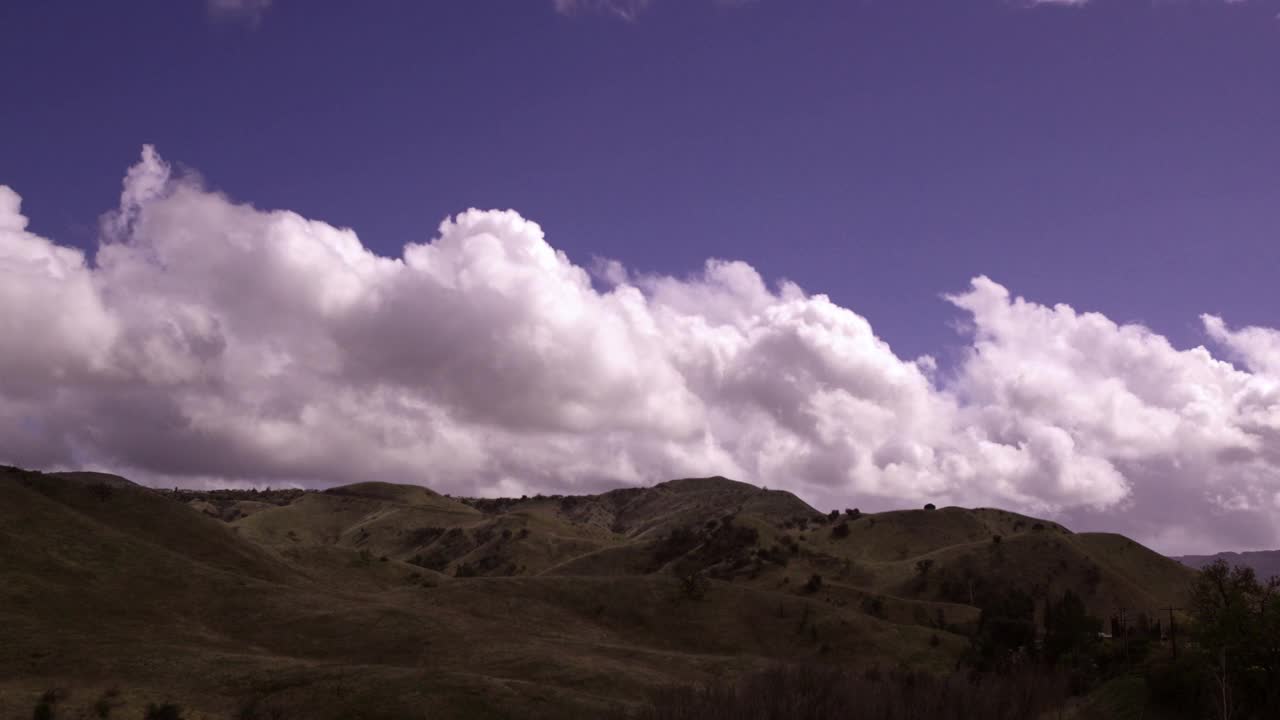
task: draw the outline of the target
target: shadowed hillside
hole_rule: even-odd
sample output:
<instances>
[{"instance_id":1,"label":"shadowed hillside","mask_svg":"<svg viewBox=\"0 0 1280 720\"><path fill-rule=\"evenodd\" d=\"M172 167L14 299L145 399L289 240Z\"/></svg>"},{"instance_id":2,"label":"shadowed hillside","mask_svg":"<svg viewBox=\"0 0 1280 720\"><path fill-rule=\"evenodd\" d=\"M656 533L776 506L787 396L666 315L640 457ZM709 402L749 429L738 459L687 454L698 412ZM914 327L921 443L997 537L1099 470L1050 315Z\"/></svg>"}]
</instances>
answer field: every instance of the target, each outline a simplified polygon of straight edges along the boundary
<instances>
[{"instance_id":1,"label":"shadowed hillside","mask_svg":"<svg viewBox=\"0 0 1280 720\"><path fill-rule=\"evenodd\" d=\"M593 495L486 499L451 498L416 486L362 483L322 491L153 491L114 476L88 473L46 474L0 469L0 701L0 717L26 716L45 690L63 687L69 716L105 702L121 717L137 717L148 703L179 702L190 717L231 718L595 717L626 712L657 688L693 681L720 681L779 663L815 663L853 673L885 666L945 674L971 654L987 602L1004 593L1023 593L1040 605L1071 590L1094 614L1182 605L1191 571L1120 536L1073 533L1054 523L987 508L822 514L792 495L719 478L687 479Z\"/></svg>"}]
</instances>

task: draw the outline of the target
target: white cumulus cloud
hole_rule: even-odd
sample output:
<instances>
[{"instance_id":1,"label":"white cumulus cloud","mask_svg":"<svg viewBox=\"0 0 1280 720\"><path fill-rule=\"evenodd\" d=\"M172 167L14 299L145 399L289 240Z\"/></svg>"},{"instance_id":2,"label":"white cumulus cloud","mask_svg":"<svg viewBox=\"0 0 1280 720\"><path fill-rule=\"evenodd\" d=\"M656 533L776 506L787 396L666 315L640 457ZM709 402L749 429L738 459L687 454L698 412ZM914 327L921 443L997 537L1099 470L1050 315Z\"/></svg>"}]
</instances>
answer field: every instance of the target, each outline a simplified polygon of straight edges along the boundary
<instances>
[{"instance_id":1,"label":"white cumulus cloud","mask_svg":"<svg viewBox=\"0 0 1280 720\"><path fill-rule=\"evenodd\" d=\"M254 24L258 22L271 6L273 0L206 0L206 8L210 15L216 18L244 20Z\"/></svg>"},{"instance_id":2,"label":"white cumulus cloud","mask_svg":"<svg viewBox=\"0 0 1280 720\"><path fill-rule=\"evenodd\" d=\"M969 318L968 352L958 368L941 378L931 358L900 358L859 314L787 282L773 287L745 263L714 259L688 277L652 275L604 261L594 277L548 243L541 227L514 212L469 210L443 222L431 242L407 244L398 258L375 255L348 229L239 203L179 175L149 146L126 176L119 208L104 218L102 242L91 264L82 253L27 232L17 193L0 186L0 422L0 461L39 467L93 466L164 484L240 481L328 484L368 479L421 483L452 493L579 492L714 472L796 492L821 507L918 505L924 502L996 505L1056 516L1082 526L1114 528L1169 551L1280 546L1280 332L1263 328L1230 330L1222 319L1205 317L1207 333L1240 368L1202 348L1181 351L1149 329L1019 298L982 277L947 299Z\"/></svg>"},{"instance_id":3,"label":"white cumulus cloud","mask_svg":"<svg viewBox=\"0 0 1280 720\"><path fill-rule=\"evenodd\" d=\"M565 15L573 15L585 13L602 13L616 16L629 21L634 20L642 13L651 7L653 0L552 0L556 11ZM715 4L727 7L734 7L744 5L755 0L714 0Z\"/></svg>"}]
</instances>

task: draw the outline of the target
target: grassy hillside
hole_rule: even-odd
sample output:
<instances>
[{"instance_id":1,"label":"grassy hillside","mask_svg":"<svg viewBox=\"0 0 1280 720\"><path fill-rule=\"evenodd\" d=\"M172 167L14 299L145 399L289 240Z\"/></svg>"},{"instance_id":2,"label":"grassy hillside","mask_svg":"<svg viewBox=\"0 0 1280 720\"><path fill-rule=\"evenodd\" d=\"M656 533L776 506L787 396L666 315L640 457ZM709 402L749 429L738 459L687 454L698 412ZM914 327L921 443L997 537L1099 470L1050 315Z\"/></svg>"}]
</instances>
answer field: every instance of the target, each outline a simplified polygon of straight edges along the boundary
<instances>
[{"instance_id":1,"label":"grassy hillside","mask_svg":"<svg viewBox=\"0 0 1280 720\"><path fill-rule=\"evenodd\" d=\"M118 717L138 717L147 702L181 702L188 717L241 718L594 717L632 705L658 686L736 676L779 661L815 663L854 670L902 666L941 672L955 667L979 618L978 595L1015 587L1042 598L1072 588L1097 612L1179 604L1190 570L1116 535L1074 534L1053 523L995 510L952 508L826 517L792 495L719 478L689 479L595 495L488 500L449 498L419 487L364 482L323 492L157 491L111 476L81 473L43 474L3 469L0 480L0 717L27 717L43 692L63 687L58 717L96 716L95 704Z\"/></svg>"}]
</instances>

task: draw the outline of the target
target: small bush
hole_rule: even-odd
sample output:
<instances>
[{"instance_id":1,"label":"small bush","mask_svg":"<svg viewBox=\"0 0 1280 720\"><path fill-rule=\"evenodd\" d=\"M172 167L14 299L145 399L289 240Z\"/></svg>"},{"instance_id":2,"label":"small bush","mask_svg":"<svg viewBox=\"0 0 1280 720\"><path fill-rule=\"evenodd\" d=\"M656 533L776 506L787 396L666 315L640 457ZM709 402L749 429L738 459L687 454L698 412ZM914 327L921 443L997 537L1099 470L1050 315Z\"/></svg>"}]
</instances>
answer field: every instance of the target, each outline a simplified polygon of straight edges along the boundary
<instances>
[{"instance_id":1,"label":"small bush","mask_svg":"<svg viewBox=\"0 0 1280 720\"><path fill-rule=\"evenodd\" d=\"M831 529L831 536L838 539L848 537L850 533L850 529L847 522L840 522Z\"/></svg>"},{"instance_id":2,"label":"small bush","mask_svg":"<svg viewBox=\"0 0 1280 720\"><path fill-rule=\"evenodd\" d=\"M878 596L867 596L862 599L861 606L863 612L874 617L883 619L885 616L885 609L883 599Z\"/></svg>"},{"instance_id":3,"label":"small bush","mask_svg":"<svg viewBox=\"0 0 1280 720\"><path fill-rule=\"evenodd\" d=\"M284 720L285 715L282 709L270 706L260 700L255 698L250 700L242 705L237 716L237 720Z\"/></svg>"},{"instance_id":4,"label":"small bush","mask_svg":"<svg viewBox=\"0 0 1280 720\"><path fill-rule=\"evenodd\" d=\"M704 598L708 588L709 584L708 580L699 572L694 572L680 577L681 592L686 598L694 600L700 600Z\"/></svg>"},{"instance_id":5,"label":"small bush","mask_svg":"<svg viewBox=\"0 0 1280 720\"><path fill-rule=\"evenodd\" d=\"M93 706L93 711L95 716L103 720L107 720L115 708L122 704L116 699L119 695L118 688L113 687L103 692L102 696L97 699Z\"/></svg>"},{"instance_id":6,"label":"small bush","mask_svg":"<svg viewBox=\"0 0 1280 720\"><path fill-rule=\"evenodd\" d=\"M64 689L51 689L44 692L33 710L33 720L52 720L55 716L55 711L57 703L66 698L68 694Z\"/></svg>"},{"instance_id":7,"label":"small bush","mask_svg":"<svg viewBox=\"0 0 1280 720\"><path fill-rule=\"evenodd\" d=\"M675 528L653 546L653 564L656 569L682 556L696 548L702 541L701 537L694 532L686 528Z\"/></svg>"},{"instance_id":8,"label":"small bush","mask_svg":"<svg viewBox=\"0 0 1280 720\"><path fill-rule=\"evenodd\" d=\"M933 503L929 503L924 506L925 511L926 510L931 511L936 509L936 507Z\"/></svg>"},{"instance_id":9,"label":"small bush","mask_svg":"<svg viewBox=\"0 0 1280 720\"><path fill-rule=\"evenodd\" d=\"M100 501L105 501L111 498L114 492L114 488L110 484L103 482L100 482L89 485L89 492Z\"/></svg>"},{"instance_id":10,"label":"small bush","mask_svg":"<svg viewBox=\"0 0 1280 720\"><path fill-rule=\"evenodd\" d=\"M805 592L810 594L815 593L821 589L823 585L823 579L821 575L817 574L813 574L805 584L803 588Z\"/></svg>"},{"instance_id":11,"label":"small bush","mask_svg":"<svg viewBox=\"0 0 1280 720\"><path fill-rule=\"evenodd\" d=\"M405 541L407 546L421 546L428 545L445 533L444 528L434 527L420 527L412 530L408 533Z\"/></svg>"},{"instance_id":12,"label":"small bush","mask_svg":"<svg viewBox=\"0 0 1280 720\"><path fill-rule=\"evenodd\" d=\"M183 715L181 706L170 703L157 704L151 703L148 706L143 720L183 720Z\"/></svg>"}]
</instances>

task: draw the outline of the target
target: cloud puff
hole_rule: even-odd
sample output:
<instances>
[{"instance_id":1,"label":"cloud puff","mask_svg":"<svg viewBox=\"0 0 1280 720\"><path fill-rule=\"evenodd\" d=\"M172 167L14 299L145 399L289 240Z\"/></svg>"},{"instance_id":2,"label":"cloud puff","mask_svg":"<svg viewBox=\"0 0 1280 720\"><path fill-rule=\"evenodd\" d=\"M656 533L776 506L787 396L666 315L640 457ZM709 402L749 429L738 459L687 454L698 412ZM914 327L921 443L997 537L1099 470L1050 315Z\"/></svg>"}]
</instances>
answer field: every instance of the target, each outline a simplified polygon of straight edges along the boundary
<instances>
[{"instance_id":1,"label":"cloud puff","mask_svg":"<svg viewBox=\"0 0 1280 720\"><path fill-rule=\"evenodd\" d=\"M651 0L552 0L557 12L568 15L584 12L603 12L613 14L628 20L633 20L641 12L649 7Z\"/></svg>"},{"instance_id":2,"label":"cloud puff","mask_svg":"<svg viewBox=\"0 0 1280 720\"><path fill-rule=\"evenodd\" d=\"M650 8L653 0L553 0L553 5L556 11L565 15L574 15L584 13L601 13L613 15L629 21L635 20L641 13ZM733 7L747 4L755 0L713 0L717 5Z\"/></svg>"},{"instance_id":3,"label":"cloud puff","mask_svg":"<svg viewBox=\"0 0 1280 720\"><path fill-rule=\"evenodd\" d=\"M270 8L273 0L206 0L206 6L210 15L216 18L245 20L253 24L259 23L264 13Z\"/></svg>"},{"instance_id":4,"label":"cloud puff","mask_svg":"<svg viewBox=\"0 0 1280 720\"><path fill-rule=\"evenodd\" d=\"M540 226L511 211L467 211L442 223L434 239L389 258L367 251L354 232L283 211L259 211L174 174L149 146L126 177L119 208L103 219L103 239L91 266L82 253L27 232L17 193L0 187L0 434L0 461L42 467L95 465L163 484L241 481L329 484L371 479L420 483L452 493L579 492L714 472L796 492L821 507L878 507L940 503L999 505L1127 532L1167 550L1280 545L1280 393L1277 330L1231 330L1217 318L1205 318L1208 335L1246 365L1241 370L1201 349L1178 350L1152 331L1072 309L1031 304L984 277L947 299L970 318L969 352L953 374L940 378L931 358L899 358L859 314L787 282L773 287L744 262L712 260L690 277L647 275L607 262L594 277L548 243Z\"/></svg>"}]
</instances>

